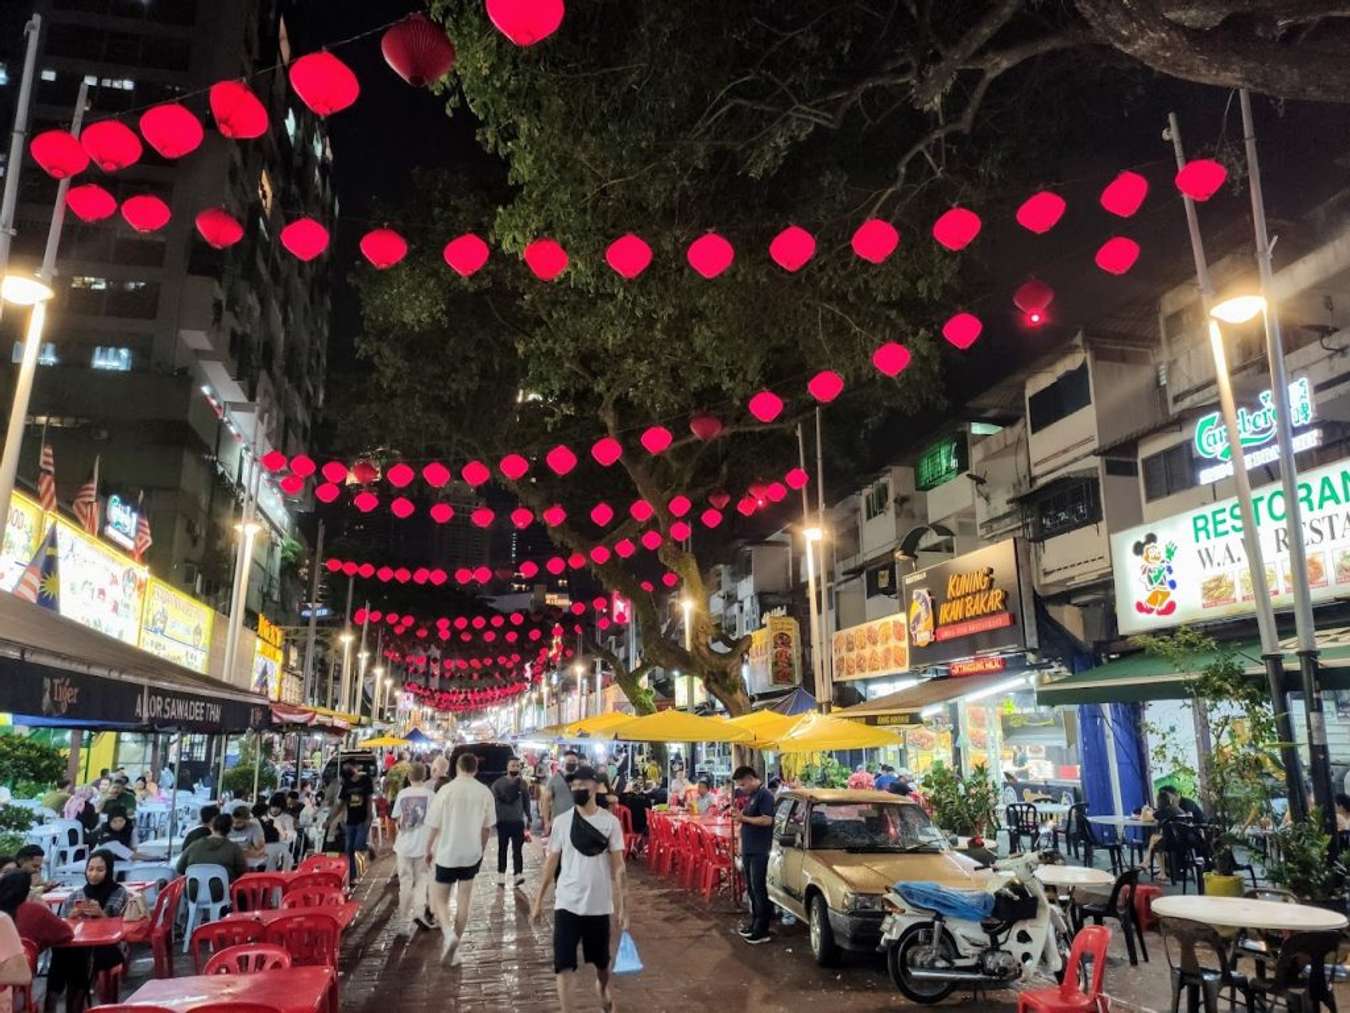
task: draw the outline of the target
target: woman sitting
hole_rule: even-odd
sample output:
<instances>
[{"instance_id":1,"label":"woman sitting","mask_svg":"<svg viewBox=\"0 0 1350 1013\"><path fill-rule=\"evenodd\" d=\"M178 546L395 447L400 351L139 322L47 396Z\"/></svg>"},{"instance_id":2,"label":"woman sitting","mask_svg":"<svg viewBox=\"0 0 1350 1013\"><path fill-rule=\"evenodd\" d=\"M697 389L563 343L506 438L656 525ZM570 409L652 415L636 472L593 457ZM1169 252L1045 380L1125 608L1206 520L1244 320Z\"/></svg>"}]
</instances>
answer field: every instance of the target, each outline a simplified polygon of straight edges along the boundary
<instances>
[{"instance_id":1,"label":"woman sitting","mask_svg":"<svg viewBox=\"0 0 1350 1013\"><path fill-rule=\"evenodd\" d=\"M91 834L89 842L91 847L96 849L116 845L110 850L128 860L134 852L136 844L135 826L128 818L124 810L120 806L112 805L105 810L106 822ZM125 855L120 851L126 848Z\"/></svg>"},{"instance_id":2,"label":"woman sitting","mask_svg":"<svg viewBox=\"0 0 1350 1013\"><path fill-rule=\"evenodd\" d=\"M64 918L121 918L126 922L143 919L145 915L144 906L115 880L116 858L110 851L100 850L94 852L86 862L84 887L74 892L62 905L60 913ZM85 1008L91 983L95 975L125 962L124 946L120 945L54 949L52 953L45 1006L49 1011L55 1008L55 996L65 993L67 1013L77 1013Z\"/></svg>"},{"instance_id":3,"label":"woman sitting","mask_svg":"<svg viewBox=\"0 0 1350 1013\"><path fill-rule=\"evenodd\" d=\"M52 912L44 903L29 901L31 874L22 870L0 876L0 911L10 916L13 920L21 938L32 940L38 947L39 951L68 942L73 936L73 931L69 924Z\"/></svg>"},{"instance_id":4,"label":"woman sitting","mask_svg":"<svg viewBox=\"0 0 1350 1013\"><path fill-rule=\"evenodd\" d=\"M99 818L94 803L97 797L97 789L91 785L76 789L64 807L63 812L63 818L70 820L76 820L81 823L86 834L98 826Z\"/></svg>"}]
</instances>

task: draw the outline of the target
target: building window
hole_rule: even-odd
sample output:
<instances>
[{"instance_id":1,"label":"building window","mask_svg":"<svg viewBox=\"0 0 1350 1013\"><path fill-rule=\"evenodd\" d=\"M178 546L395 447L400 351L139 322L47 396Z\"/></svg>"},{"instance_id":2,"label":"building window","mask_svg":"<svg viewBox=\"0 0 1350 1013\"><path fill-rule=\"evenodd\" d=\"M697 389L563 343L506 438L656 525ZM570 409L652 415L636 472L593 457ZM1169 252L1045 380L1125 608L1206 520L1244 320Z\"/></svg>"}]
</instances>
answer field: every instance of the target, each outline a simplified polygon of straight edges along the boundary
<instances>
[{"instance_id":1,"label":"building window","mask_svg":"<svg viewBox=\"0 0 1350 1013\"><path fill-rule=\"evenodd\" d=\"M132 366L132 352L130 348L123 346L96 346L93 351L91 359L91 368L113 371L130 371Z\"/></svg>"},{"instance_id":2,"label":"building window","mask_svg":"<svg viewBox=\"0 0 1350 1013\"><path fill-rule=\"evenodd\" d=\"M55 69L45 68L40 73L40 80L44 82L55 82L57 79L57 75Z\"/></svg>"},{"instance_id":3,"label":"building window","mask_svg":"<svg viewBox=\"0 0 1350 1013\"><path fill-rule=\"evenodd\" d=\"M884 479L873 484L868 490L864 499L864 520L869 521L889 511L890 505L890 491L889 480Z\"/></svg>"},{"instance_id":4,"label":"building window","mask_svg":"<svg viewBox=\"0 0 1350 1013\"><path fill-rule=\"evenodd\" d=\"M42 366L50 366L58 364L59 360L55 344L49 342L42 345L37 363ZM16 341L13 346L12 353L12 362L17 365L22 361L24 345L23 341Z\"/></svg>"},{"instance_id":5,"label":"building window","mask_svg":"<svg viewBox=\"0 0 1350 1013\"><path fill-rule=\"evenodd\" d=\"M1136 460L1121 458L1109 458L1105 458L1105 472L1108 476L1133 478L1138 476L1138 466Z\"/></svg>"},{"instance_id":6,"label":"building window","mask_svg":"<svg viewBox=\"0 0 1350 1013\"><path fill-rule=\"evenodd\" d=\"M1095 476L1056 484L1051 491L1036 502L1034 519L1037 537L1042 540L1051 538L1097 522L1102 518L1098 483Z\"/></svg>"},{"instance_id":7,"label":"building window","mask_svg":"<svg viewBox=\"0 0 1350 1013\"><path fill-rule=\"evenodd\" d=\"M1031 432L1038 432L1073 413L1091 404L1090 384L1087 360L1078 366L1062 374L1048 386L1031 395L1028 401Z\"/></svg>"},{"instance_id":8,"label":"building window","mask_svg":"<svg viewBox=\"0 0 1350 1013\"><path fill-rule=\"evenodd\" d=\"M1192 488L1197 484L1195 467L1189 442L1183 442L1143 459L1145 500L1151 502Z\"/></svg>"}]
</instances>

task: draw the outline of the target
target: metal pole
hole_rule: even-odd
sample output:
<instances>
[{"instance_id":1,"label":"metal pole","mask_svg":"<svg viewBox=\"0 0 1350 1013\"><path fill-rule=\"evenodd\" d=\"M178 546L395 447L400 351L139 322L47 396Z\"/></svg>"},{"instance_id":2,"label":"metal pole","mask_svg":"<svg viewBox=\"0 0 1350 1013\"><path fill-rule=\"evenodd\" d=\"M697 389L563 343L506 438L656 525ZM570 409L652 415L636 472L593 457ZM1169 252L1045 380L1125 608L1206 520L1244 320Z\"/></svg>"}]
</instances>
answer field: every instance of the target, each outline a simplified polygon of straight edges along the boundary
<instances>
[{"instance_id":1,"label":"metal pole","mask_svg":"<svg viewBox=\"0 0 1350 1013\"><path fill-rule=\"evenodd\" d=\"M336 709L345 711L350 695L350 675L348 661L350 644L352 636L351 623L354 586L354 576L350 576L346 604L344 631L342 635L344 639L342 669L338 703L334 705Z\"/></svg>"},{"instance_id":2,"label":"metal pole","mask_svg":"<svg viewBox=\"0 0 1350 1013\"><path fill-rule=\"evenodd\" d=\"M229 741L230 737L228 732L223 733L220 761L220 771L216 787L215 795L218 800L223 796L223 783L225 775Z\"/></svg>"},{"instance_id":3,"label":"metal pole","mask_svg":"<svg viewBox=\"0 0 1350 1013\"><path fill-rule=\"evenodd\" d=\"M0 454L0 531L8 530L8 515L15 483L33 385L38 364L47 309L45 299L32 304L25 334L20 369L15 380L14 395L3 450ZM54 277L57 254L66 208L66 197L71 181L67 178L59 182L38 280L48 285ZM81 79L70 130L74 135L79 134L87 98L88 83ZM17 184L19 162L11 160L12 172L7 172L6 197L11 183ZM0 229L6 259L12 230L12 207L9 228Z\"/></svg>"},{"instance_id":4,"label":"metal pole","mask_svg":"<svg viewBox=\"0 0 1350 1013\"><path fill-rule=\"evenodd\" d=\"M316 644L317 626L318 591L323 560L323 548L325 528L323 520L319 519L317 529L316 546L311 564L310 615L308 624L304 664L302 703L309 704L317 698L317 687L313 685L313 657Z\"/></svg>"},{"instance_id":5,"label":"metal pole","mask_svg":"<svg viewBox=\"0 0 1350 1013\"><path fill-rule=\"evenodd\" d=\"M266 417L256 417L251 444L251 461L254 472L240 478L245 492L240 524L240 541L236 553L236 563L225 647L223 678L232 683L237 662L238 642L247 603L246 598L250 575L253 541L256 536L253 493L258 470L259 442Z\"/></svg>"},{"instance_id":6,"label":"metal pole","mask_svg":"<svg viewBox=\"0 0 1350 1013\"><path fill-rule=\"evenodd\" d=\"M359 674L356 682L353 712L359 717L363 707L362 699L367 657L366 647L368 630L370 606L368 598L364 604L364 608L358 652L359 666Z\"/></svg>"},{"instance_id":7,"label":"metal pole","mask_svg":"<svg viewBox=\"0 0 1350 1013\"><path fill-rule=\"evenodd\" d=\"M255 760L254 767L253 790L249 800L250 804L256 803L258 795L261 768L263 761L263 745L262 734L260 730L254 729Z\"/></svg>"},{"instance_id":8,"label":"metal pole","mask_svg":"<svg viewBox=\"0 0 1350 1013\"><path fill-rule=\"evenodd\" d=\"M810 527L810 504L807 489L803 485L801 492L803 515L803 533L807 564L808 598L812 661L813 687L818 694L823 691L823 679L820 666L822 652L819 641L819 626L816 609L816 592L815 571L811 559L811 545L805 534L805 529ZM804 472L806 464L803 430L799 422L797 429L797 436L799 448L799 464Z\"/></svg>"},{"instance_id":9,"label":"metal pole","mask_svg":"<svg viewBox=\"0 0 1350 1013\"><path fill-rule=\"evenodd\" d=\"M1216 323L1210 318L1209 331L1221 409L1229 442L1234 482L1240 509L1244 547L1253 590L1256 617L1285 773L1291 814L1294 820L1306 819L1307 807L1297 751L1295 747L1284 684L1283 658L1278 641L1262 552L1252 504L1250 485L1236 419L1236 410L1222 336ZM1194 204L1190 197L1182 195L1203 310L1207 318L1213 294ZM1176 115L1169 115L1169 132L1179 170L1186 163Z\"/></svg>"},{"instance_id":10,"label":"metal pole","mask_svg":"<svg viewBox=\"0 0 1350 1013\"><path fill-rule=\"evenodd\" d=\"M833 573L827 569L824 542L820 546L819 565L820 569L821 619L821 667L825 688L823 710L828 713L832 708L834 681L832 651L830 650L833 610L829 607L833 600L832 585ZM826 536L825 492L823 478L823 454L822 411L819 406L815 409L816 475L818 525L822 532L822 539ZM833 538L828 541L833 545Z\"/></svg>"},{"instance_id":11,"label":"metal pole","mask_svg":"<svg viewBox=\"0 0 1350 1013\"><path fill-rule=\"evenodd\" d=\"M16 113L7 162L3 195L0 199L0 278L6 273L12 240L15 233L14 222L20 176L24 158L32 99L32 91L36 67L36 59L42 24L42 18L34 13L24 25L24 33L27 38L22 75L20 79Z\"/></svg>"},{"instance_id":12,"label":"metal pole","mask_svg":"<svg viewBox=\"0 0 1350 1013\"><path fill-rule=\"evenodd\" d=\"M1322 702L1317 682L1318 657L1298 488L1298 474L1294 454L1287 376L1278 310L1274 303L1272 247L1268 232L1250 97L1246 88L1239 90L1261 291L1265 297L1264 324L1272 392L1276 407L1276 432L1280 455L1295 607L1294 611L1309 748L1309 763L1313 794L1324 828L1337 843L1330 764Z\"/></svg>"},{"instance_id":13,"label":"metal pole","mask_svg":"<svg viewBox=\"0 0 1350 1013\"><path fill-rule=\"evenodd\" d=\"M176 783L182 770L182 745L183 733L180 729L178 733L174 751L175 755L174 765L175 777L175 785L171 795L171 799L168 829L168 842L166 852L166 862L172 866L174 842L176 832L178 804Z\"/></svg>"}]
</instances>

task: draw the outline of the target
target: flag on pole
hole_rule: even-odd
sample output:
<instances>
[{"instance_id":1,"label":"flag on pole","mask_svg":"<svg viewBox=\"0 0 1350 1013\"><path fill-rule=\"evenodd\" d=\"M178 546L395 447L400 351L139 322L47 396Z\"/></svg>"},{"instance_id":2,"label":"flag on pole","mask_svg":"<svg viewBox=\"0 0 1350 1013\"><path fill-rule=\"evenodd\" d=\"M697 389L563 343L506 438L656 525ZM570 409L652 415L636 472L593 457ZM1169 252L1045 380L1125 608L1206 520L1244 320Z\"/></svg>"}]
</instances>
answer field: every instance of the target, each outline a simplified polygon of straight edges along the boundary
<instances>
[{"instance_id":1,"label":"flag on pole","mask_svg":"<svg viewBox=\"0 0 1350 1013\"><path fill-rule=\"evenodd\" d=\"M18 598L54 611L59 609L59 580L56 524L52 523L32 559L21 575L13 593Z\"/></svg>"},{"instance_id":2,"label":"flag on pole","mask_svg":"<svg viewBox=\"0 0 1350 1013\"><path fill-rule=\"evenodd\" d=\"M79 490L72 504L75 515L86 532L97 536L99 526L98 483L99 460L97 456L91 477Z\"/></svg>"},{"instance_id":3,"label":"flag on pole","mask_svg":"<svg viewBox=\"0 0 1350 1013\"><path fill-rule=\"evenodd\" d=\"M44 440L41 447L39 476L37 484L41 509L46 512L54 512L57 508L56 484L54 466L54 456L51 446Z\"/></svg>"},{"instance_id":4,"label":"flag on pole","mask_svg":"<svg viewBox=\"0 0 1350 1013\"><path fill-rule=\"evenodd\" d=\"M142 562L144 554L153 544L150 524L144 507L143 490L138 498L138 517L132 552L132 556L136 562Z\"/></svg>"}]
</instances>

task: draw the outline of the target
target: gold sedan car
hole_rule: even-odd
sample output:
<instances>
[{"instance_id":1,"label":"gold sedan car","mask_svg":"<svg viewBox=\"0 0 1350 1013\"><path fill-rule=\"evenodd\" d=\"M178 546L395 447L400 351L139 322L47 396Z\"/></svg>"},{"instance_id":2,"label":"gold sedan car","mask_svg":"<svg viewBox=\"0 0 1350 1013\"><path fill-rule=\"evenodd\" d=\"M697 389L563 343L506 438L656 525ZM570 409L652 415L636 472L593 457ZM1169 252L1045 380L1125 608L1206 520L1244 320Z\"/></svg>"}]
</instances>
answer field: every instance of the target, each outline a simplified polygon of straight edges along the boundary
<instances>
[{"instance_id":1,"label":"gold sedan car","mask_svg":"<svg viewBox=\"0 0 1350 1013\"><path fill-rule=\"evenodd\" d=\"M902 796L867 790L793 789L779 795L776 805L772 844L767 869L767 889L773 904L808 923L812 952L819 965L830 966L841 949L875 952L879 944L884 913L883 897L897 881L929 881L960 889L982 889L985 877L977 862L952 850L943 834L918 804Z\"/></svg>"}]
</instances>

